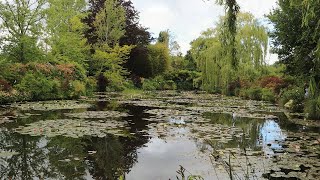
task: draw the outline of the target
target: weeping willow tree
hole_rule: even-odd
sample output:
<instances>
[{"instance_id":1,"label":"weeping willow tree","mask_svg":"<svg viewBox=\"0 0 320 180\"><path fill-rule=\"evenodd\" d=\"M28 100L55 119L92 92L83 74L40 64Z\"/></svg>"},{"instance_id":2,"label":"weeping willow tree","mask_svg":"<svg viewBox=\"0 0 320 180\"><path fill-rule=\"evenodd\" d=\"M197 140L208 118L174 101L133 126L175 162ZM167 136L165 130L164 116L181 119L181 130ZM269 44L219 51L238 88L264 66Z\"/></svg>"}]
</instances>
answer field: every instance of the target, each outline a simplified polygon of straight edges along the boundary
<instances>
[{"instance_id":1,"label":"weeping willow tree","mask_svg":"<svg viewBox=\"0 0 320 180\"><path fill-rule=\"evenodd\" d=\"M227 32L226 30L223 37L224 39L223 44L225 49L226 49L231 53L228 53L232 63L232 67L237 70L238 63L236 47L236 43L237 25L237 16L240 10L240 8L236 0L216 0L216 3L225 7L226 11L226 21L224 22L226 27L227 27Z\"/></svg>"},{"instance_id":2,"label":"weeping willow tree","mask_svg":"<svg viewBox=\"0 0 320 180\"><path fill-rule=\"evenodd\" d=\"M226 41L225 34L228 30L225 22L227 21L226 17L222 17L215 29L209 29L201 34L202 35L191 43L192 47L191 51L193 56L196 60L197 66L202 73L202 89L212 92L221 92L228 95L228 87L230 83L236 80L240 77L244 79L252 80L261 74L265 63L265 58L267 53L268 37L266 29L258 23L258 22L250 13L240 13L236 24L237 32L235 39L234 45L237 57L237 68L234 68L234 61L230 57L234 55L230 49L226 49L225 42Z\"/></svg>"}]
</instances>

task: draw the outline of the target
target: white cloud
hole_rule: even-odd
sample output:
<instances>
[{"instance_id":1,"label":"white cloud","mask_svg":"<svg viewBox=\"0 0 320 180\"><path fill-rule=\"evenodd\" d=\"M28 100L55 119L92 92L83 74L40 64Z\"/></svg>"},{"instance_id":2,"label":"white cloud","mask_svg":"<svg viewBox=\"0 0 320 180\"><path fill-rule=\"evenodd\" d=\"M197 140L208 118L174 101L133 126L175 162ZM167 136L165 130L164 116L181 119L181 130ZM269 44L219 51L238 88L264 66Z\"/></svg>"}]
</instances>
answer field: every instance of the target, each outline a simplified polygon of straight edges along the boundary
<instances>
[{"instance_id":1,"label":"white cloud","mask_svg":"<svg viewBox=\"0 0 320 180\"><path fill-rule=\"evenodd\" d=\"M209 1L203 0L132 0L134 5L140 13L141 24L150 28L150 33L151 31L156 38L161 30L169 29L174 35L181 47L182 52L185 53L190 47L189 43L200 35L200 33L208 28L213 27L218 20L220 16L224 14L224 10L223 7L216 5L214 0ZM260 19L264 19L264 14L268 14L276 4L277 0L238 0L241 10L241 11L250 12L256 17ZM277 59L273 54L268 62L273 63Z\"/></svg>"},{"instance_id":2,"label":"white cloud","mask_svg":"<svg viewBox=\"0 0 320 180\"><path fill-rule=\"evenodd\" d=\"M264 15L269 13L273 8L274 6L275 8L277 4L275 3L279 0L238 0L238 4L240 5L241 11L253 13L256 18L264 18Z\"/></svg>"},{"instance_id":3,"label":"white cloud","mask_svg":"<svg viewBox=\"0 0 320 180\"><path fill-rule=\"evenodd\" d=\"M170 29L175 21L176 18L174 12L165 4L152 4L152 5L148 7L140 13L141 18L140 19L141 24L145 25L145 26L149 27L152 32L158 32L165 29Z\"/></svg>"}]
</instances>

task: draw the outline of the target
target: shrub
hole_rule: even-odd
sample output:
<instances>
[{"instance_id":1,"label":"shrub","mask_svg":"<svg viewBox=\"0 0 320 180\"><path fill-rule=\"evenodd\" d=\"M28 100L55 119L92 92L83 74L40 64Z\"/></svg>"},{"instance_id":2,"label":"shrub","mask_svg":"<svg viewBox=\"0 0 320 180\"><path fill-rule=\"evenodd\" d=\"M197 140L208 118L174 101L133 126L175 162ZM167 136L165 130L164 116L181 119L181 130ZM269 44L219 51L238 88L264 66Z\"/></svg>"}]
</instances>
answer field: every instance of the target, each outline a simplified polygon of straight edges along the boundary
<instances>
[{"instance_id":1,"label":"shrub","mask_svg":"<svg viewBox=\"0 0 320 180\"><path fill-rule=\"evenodd\" d=\"M259 87L251 87L253 88L244 89L240 89L238 93L239 93L240 97L247 99L256 100L262 100L262 97L263 93L261 88Z\"/></svg>"},{"instance_id":2,"label":"shrub","mask_svg":"<svg viewBox=\"0 0 320 180\"><path fill-rule=\"evenodd\" d=\"M275 96L273 91L267 88L263 88L262 91L262 100L264 101L275 102Z\"/></svg>"},{"instance_id":3,"label":"shrub","mask_svg":"<svg viewBox=\"0 0 320 180\"><path fill-rule=\"evenodd\" d=\"M241 88L241 84L239 79L234 81L230 83L229 82L228 89L229 95L234 96L238 94L239 94L239 89Z\"/></svg>"},{"instance_id":4,"label":"shrub","mask_svg":"<svg viewBox=\"0 0 320 180\"><path fill-rule=\"evenodd\" d=\"M6 80L0 79L0 91L4 91L9 92L12 90L12 87Z\"/></svg>"},{"instance_id":5,"label":"shrub","mask_svg":"<svg viewBox=\"0 0 320 180\"><path fill-rule=\"evenodd\" d=\"M175 90L177 87L174 81L172 80L167 80L162 76L158 76L154 78L154 82L155 80L157 87L156 85L157 90Z\"/></svg>"},{"instance_id":6,"label":"shrub","mask_svg":"<svg viewBox=\"0 0 320 180\"><path fill-rule=\"evenodd\" d=\"M174 90L178 88L173 80L165 80L163 76L158 76L156 77L148 80L144 80L142 87L145 90L151 90L149 91L156 90Z\"/></svg>"},{"instance_id":7,"label":"shrub","mask_svg":"<svg viewBox=\"0 0 320 180\"><path fill-rule=\"evenodd\" d=\"M97 80L93 77L89 77L87 80L86 85L86 89L87 95L92 95L94 91L95 92L97 89Z\"/></svg>"},{"instance_id":8,"label":"shrub","mask_svg":"<svg viewBox=\"0 0 320 180\"><path fill-rule=\"evenodd\" d=\"M157 84L156 82L152 80L147 79L143 81L142 88L144 90L151 91L155 91L157 88Z\"/></svg>"},{"instance_id":9,"label":"shrub","mask_svg":"<svg viewBox=\"0 0 320 180\"><path fill-rule=\"evenodd\" d=\"M21 81L21 83L16 86L16 87L18 91L30 94L31 99L34 100L38 100L53 99L55 98L53 90L54 88L55 82L53 81L48 80L44 75L40 73L36 73L28 72L25 76Z\"/></svg>"},{"instance_id":10,"label":"shrub","mask_svg":"<svg viewBox=\"0 0 320 180\"><path fill-rule=\"evenodd\" d=\"M150 68L151 72L149 77L154 77L163 73L169 70L170 66L170 57L168 48L165 44L161 43L156 43L156 44L148 46L148 53L149 51L148 58L148 63L149 67L144 67L146 68Z\"/></svg>"},{"instance_id":11,"label":"shrub","mask_svg":"<svg viewBox=\"0 0 320 180\"><path fill-rule=\"evenodd\" d=\"M281 93L280 98L280 105L284 106L287 103L291 100L292 100L292 104L290 108L289 109L294 112L302 112L303 110L303 103L305 96L304 89L301 87L293 87L290 89L286 89Z\"/></svg>"},{"instance_id":12,"label":"shrub","mask_svg":"<svg viewBox=\"0 0 320 180\"><path fill-rule=\"evenodd\" d=\"M259 83L262 88L266 88L270 89L274 92L278 94L282 88L286 87L286 83L285 82L282 78L275 76L268 76L266 77L265 77L261 79L260 78L260 83Z\"/></svg>"},{"instance_id":13,"label":"shrub","mask_svg":"<svg viewBox=\"0 0 320 180\"><path fill-rule=\"evenodd\" d=\"M71 84L72 88L72 92L71 97L76 98L80 98L78 97L86 95L86 88L85 84L78 80L74 80L76 81L72 81Z\"/></svg>"},{"instance_id":14,"label":"shrub","mask_svg":"<svg viewBox=\"0 0 320 180\"><path fill-rule=\"evenodd\" d=\"M122 91L126 89L126 83L124 77L118 73L109 72L105 72L107 73L104 73L104 77L106 78L107 82L107 91Z\"/></svg>"},{"instance_id":15,"label":"shrub","mask_svg":"<svg viewBox=\"0 0 320 180\"><path fill-rule=\"evenodd\" d=\"M307 113L308 113L308 118L311 119L316 119L320 120L320 96L316 97L318 98L312 99L308 99L305 106L304 112Z\"/></svg>"},{"instance_id":16,"label":"shrub","mask_svg":"<svg viewBox=\"0 0 320 180\"><path fill-rule=\"evenodd\" d=\"M178 70L176 71L171 71L167 73L164 74L164 78L167 82L172 81L174 82L177 87L176 88L180 90L192 90L197 89L200 87L196 84L198 84L197 80L201 77L201 73L195 71L183 70Z\"/></svg>"},{"instance_id":17,"label":"shrub","mask_svg":"<svg viewBox=\"0 0 320 180\"><path fill-rule=\"evenodd\" d=\"M249 89L248 90L248 95L250 99L255 100L261 100L262 98L262 89L258 87L254 87Z\"/></svg>"}]
</instances>

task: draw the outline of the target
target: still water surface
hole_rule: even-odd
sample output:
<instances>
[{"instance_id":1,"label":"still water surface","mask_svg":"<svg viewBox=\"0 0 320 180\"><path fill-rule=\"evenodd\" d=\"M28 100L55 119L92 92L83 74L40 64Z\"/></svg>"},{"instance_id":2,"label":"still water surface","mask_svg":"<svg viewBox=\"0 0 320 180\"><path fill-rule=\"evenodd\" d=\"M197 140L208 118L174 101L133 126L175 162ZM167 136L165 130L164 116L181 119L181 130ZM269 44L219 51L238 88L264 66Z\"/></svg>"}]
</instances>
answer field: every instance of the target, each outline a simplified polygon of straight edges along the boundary
<instances>
[{"instance_id":1,"label":"still water surface","mask_svg":"<svg viewBox=\"0 0 320 180\"><path fill-rule=\"evenodd\" d=\"M0 179L117 179L121 176L128 180L171 179L176 179L177 171L181 165L191 173L200 175L206 179L227 178L225 171L220 167L211 162L211 153L213 149L244 148L259 152L264 159L272 158L275 154L283 152L285 141L288 136L288 132L298 132L319 133L319 127L307 127L289 122L284 114L277 114L277 119L262 119L239 118L235 119L229 114L207 112L201 115L213 126L217 124L242 129L248 136L240 141L237 136L224 143L212 140L210 144L194 136L192 126L185 126L190 122L186 122L180 117L176 119L174 115L164 118L165 122L164 126L171 126L163 133L158 133L159 129L158 122L149 119L158 117L146 112L156 108L152 107L128 103L119 103L113 100L100 100L90 101L93 107L67 110L20 110L16 108L5 106L0 109L1 117L10 121L0 125L0 152L15 152L15 154L9 155L4 153L0 154ZM126 128L130 136L118 136L110 134L104 137L97 137L87 136L76 138L60 136L51 137L45 136L34 136L15 132L15 128L42 120L67 119L65 113L78 113L88 111L111 111L109 110L125 112L129 115L116 120L126 122ZM96 121L100 118L94 118L90 121ZM262 171L256 174L263 175ZM319 160L319 154L315 160Z\"/></svg>"}]
</instances>

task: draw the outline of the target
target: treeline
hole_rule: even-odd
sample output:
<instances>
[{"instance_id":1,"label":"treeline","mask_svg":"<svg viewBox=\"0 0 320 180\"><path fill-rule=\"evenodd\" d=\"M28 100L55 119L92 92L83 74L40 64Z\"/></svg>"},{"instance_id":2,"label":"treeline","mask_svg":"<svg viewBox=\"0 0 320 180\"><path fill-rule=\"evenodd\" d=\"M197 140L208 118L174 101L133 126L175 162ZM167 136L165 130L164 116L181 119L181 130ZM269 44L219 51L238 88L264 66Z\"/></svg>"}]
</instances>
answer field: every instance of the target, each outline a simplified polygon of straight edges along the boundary
<instances>
[{"instance_id":1,"label":"treeline","mask_svg":"<svg viewBox=\"0 0 320 180\"><path fill-rule=\"evenodd\" d=\"M139 22L139 14L130 0L92 0L88 2L84 0L29 0L11 1L7 0L0 3L1 32L0 61L0 103L25 100L70 99L91 94L95 91L121 91L127 89L160 90L204 90L209 92L240 96L244 98L277 102L295 112L306 112L309 118L320 118L320 30L320 5L318 0L308 0L301 2L293 0L278 0L279 6L267 16L275 28L269 32L252 14L240 12L239 7L235 1L216 1L226 7L226 16L221 18L214 28L207 29L196 39L191 42L191 48L184 56L180 51L180 47L173 37L169 30L162 31L156 39ZM272 50L279 55L280 61L271 66L266 64L267 53L270 36L273 46Z\"/></svg>"},{"instance_id":2,"label":"treeline","mask_svg":"<svg viewBox=\"0 0 320 180\"><path fill-rule=\"evenodd\" d=\"M37 100L77 98L83 95L89 95L95 91L120 91L128 88L143 87L143 78L153 78L171 69L170 59L173 57L169 48L169 31L162 32L157 40L153 38L146 28L139 24L139 13L134 7L131 1L123 0L92 0L88 2L84 0L29 0L11 1L7 0L0 2L1 43L0 50L0 103L25 100Z\"/></svg>"},{"instance_id":3,"label":"treeline","mask_svg":"<svg viewBox=\"0 0 320 180\"><path fill-rule=\"evenodd\" d=\"M227 8L227 16L222 18L215 28L203 32L201 36L192 42L191 55L194 59L198 68L201 72L201 88L207 91L229 95L234 95L249 99L270 101L278 103L291 111L300 113L305 112L306 118L313 119L320 119L320 6L320 2L315 0L309 0L301 2L290 0L278 0L278 7L274 9L267 16L274 29L268 32L253 16L247 13L241 13L238 8ZM271 36L272 44L272 51L278 54L280 61L271 66L266 64L267 49L269 38ZM229 1L221 1L221 3L226 3ZM235 27L231 26L234 21ZM232 20L230 29L230 19Z\"/></svg>"}]
</instances>

